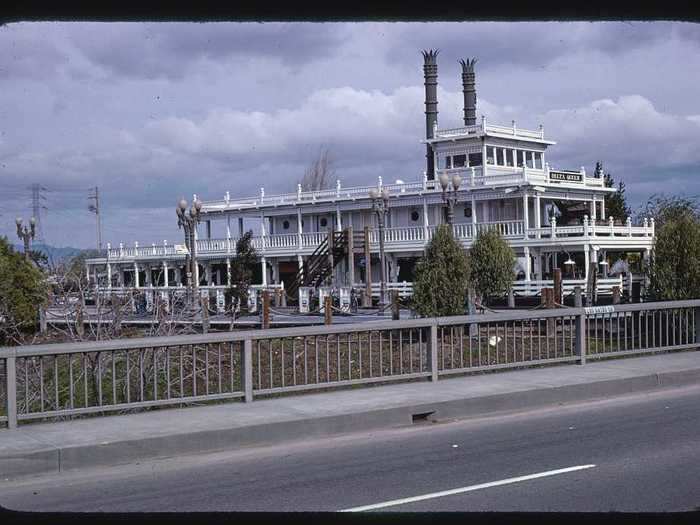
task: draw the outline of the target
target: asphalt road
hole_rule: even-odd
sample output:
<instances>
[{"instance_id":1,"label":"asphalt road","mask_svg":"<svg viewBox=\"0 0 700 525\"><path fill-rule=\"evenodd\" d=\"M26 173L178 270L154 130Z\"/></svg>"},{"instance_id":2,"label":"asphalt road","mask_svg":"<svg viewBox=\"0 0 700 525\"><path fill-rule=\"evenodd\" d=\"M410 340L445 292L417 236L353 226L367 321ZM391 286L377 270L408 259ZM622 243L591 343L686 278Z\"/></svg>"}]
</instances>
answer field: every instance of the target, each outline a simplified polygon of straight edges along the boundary
<instances>
[{"instance_id":1,"label":"asphalt road","mask_svg":"<svg viewBox=\"0 0 700 525\"><path fill-rule=\"evenodd\" d=\"M601 511L652 512L700 510L700 386L477 420L422 423L403 429L351 435L288 445L146 462L135 465L60 474L14 482L0 481L0 504L11 509L54 511L335 511L380 504L376 511ZM422 496L426 499L401 503L397 500Z\"/></svg>"}]
</instances>

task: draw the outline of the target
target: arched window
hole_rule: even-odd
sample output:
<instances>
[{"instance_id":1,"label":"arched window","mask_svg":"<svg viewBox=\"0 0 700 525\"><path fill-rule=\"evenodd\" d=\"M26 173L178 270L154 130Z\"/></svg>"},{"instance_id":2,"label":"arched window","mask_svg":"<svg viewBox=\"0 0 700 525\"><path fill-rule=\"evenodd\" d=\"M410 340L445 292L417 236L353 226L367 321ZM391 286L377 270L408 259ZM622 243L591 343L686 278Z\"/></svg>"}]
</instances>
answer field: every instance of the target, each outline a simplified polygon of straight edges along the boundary
<instances>
[{"instance_id":1,"label":"arched window","mask_svg":"<svg viewBox=\"0 0 700 525\"><path fill-rule=\"evenodd\" d=\"M320 226L322 227L326 227L327 225L327 218L323 217L320 220Z\"/></svg>"},{"instance_id":2,"label":"arched window","mask_svg":"<svg viewBox=\"0 0 700 525\"><path fill-rule=\"evenodd\" d=\"M283 223L283 229L288 230L290 226L290 224L288 220L284 220Z\"/></svg>"},{"instance_id":3,"label":"arched window","mask_svg":"<svg viewBox=\"0 0 700 525\"><path fill-rule=\"evenodd\" d=\"M419 212L417 210L413 210L411 213L411 219L413 222L417 222L419 220L420 216Z\"/></svg>"}]
</instances>

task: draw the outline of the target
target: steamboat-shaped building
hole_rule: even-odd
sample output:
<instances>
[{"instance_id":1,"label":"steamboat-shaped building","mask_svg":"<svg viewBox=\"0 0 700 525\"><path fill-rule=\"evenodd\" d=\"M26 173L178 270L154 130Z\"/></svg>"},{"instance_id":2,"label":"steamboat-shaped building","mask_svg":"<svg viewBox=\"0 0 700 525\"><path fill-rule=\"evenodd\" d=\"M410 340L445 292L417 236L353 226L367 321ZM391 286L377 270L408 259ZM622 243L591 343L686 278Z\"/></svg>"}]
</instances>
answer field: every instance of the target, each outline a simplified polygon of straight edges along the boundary
<instances>
[{"instance_id":1,"label":"steamboat-shaped building","mask_svg":"<svg viewBox=\"0 0 700 525\"><path fill-rule=\"evenodd\" d=\"M464 127L440 130L437 119L437 51L424 51L426 138L426 171L414 181L388 183L380 178L369 185L346 187L338 179L335 188L274 195L261 188L258 195L233 199L228 191L222 200L202 201L200 226L195 234L196 272L201 292L223 296L223 290L230 282L230 262L235 253L237 239L244 235L244 218L257 224L252 241L260 261L256 288L286 288L291 299L300 285L315 283L319 254L324 258L329 254L328 245L344 237L345 254L349 243L354 256L335 261L334 284L359 288L378 296L381 278L378 215L373 209L371 193L388 196L384 236L387 289L399 289L403 296L410 295L414 267L439 224L447 221L443 187L458 199L452 210L454 235L468 249L480 231L496 227L515 250L517 260L515 294L536 295L543 287L552 285L552 269L562 267L565 293L575 286L585 286L590 272L598 272L598 293L610 293L615 284L631 291L634 280L641 280L639 268L623 263L624 274L611 275L606 262L618 254L637 254L637 260L648 259L654 238L654 219L633 226L630 219L606 217L605 196L617 190L605 186L602 174L554 168L547 162L548 148L557 143L545 137L543 126L535 130L491 124L486 116L476 117L475 60L461 61L464 102ZM158 245L108 246L105 256L86 261L88 277L99 291L114 292L137 289L181 293L186 287L185 257L188 251L184 245L163 243ZM570 202L579 212L565 224L556 219L557 202ZM329 277L330 270L319 277Z\"/></svg>"}]
</instances>

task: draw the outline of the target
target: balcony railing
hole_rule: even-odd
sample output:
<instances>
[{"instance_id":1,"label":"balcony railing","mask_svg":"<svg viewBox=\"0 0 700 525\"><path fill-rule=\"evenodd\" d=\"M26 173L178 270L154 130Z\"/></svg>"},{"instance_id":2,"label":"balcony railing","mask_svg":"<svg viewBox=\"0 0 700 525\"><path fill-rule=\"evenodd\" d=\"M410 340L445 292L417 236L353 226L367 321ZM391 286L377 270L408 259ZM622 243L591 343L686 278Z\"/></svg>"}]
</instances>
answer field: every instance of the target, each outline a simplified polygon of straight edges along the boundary
<instances>
[{"instance_id":1,"label":"balcony railing","mask_svg":"<svg viewBox=\"0 0 700 525\"><path fill-rule=\"evenodd\" d=\"M527 240L538 239L548 241L571 239L611 238L622 239L654 238L654 221L645 220L642 226L632 226L631 221L621 225L608 222L595 224L586 220L580 225L558 226L555 221L550 225L537 228L528 227L526 235L524 222L520 220L454 224L455 237L464 241L473 240L479 232L495 229L508 240L522 239ZM327 232L305 232L299 233L259 236L253 238L253 247L260 253L266 252L295 254L300 250L313 250L327 237ZM432 238L437 226L425 226L384 228L385 242L389 248L399 247L403 245L410 248L422 248L423 244ZM111 248L107 250L109 260L115 261L169 257L185 254L184 247L169 245L159 246L155 245L144 247L129 247ZM199 255L223 255L235 253L237 238L229 239L198 239L197 244ZM376 246L379 242L379 233L376 228L370 230L370 244Z\"/></svg>"}]
</instances>

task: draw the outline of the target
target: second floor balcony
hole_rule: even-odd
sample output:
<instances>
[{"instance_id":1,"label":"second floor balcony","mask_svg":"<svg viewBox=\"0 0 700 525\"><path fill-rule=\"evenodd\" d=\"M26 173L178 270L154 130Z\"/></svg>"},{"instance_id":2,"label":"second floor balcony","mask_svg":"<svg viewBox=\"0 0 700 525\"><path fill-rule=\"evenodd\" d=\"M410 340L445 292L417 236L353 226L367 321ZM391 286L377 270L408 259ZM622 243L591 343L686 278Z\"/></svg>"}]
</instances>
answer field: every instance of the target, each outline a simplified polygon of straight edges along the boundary
<instances>
[{"instance_id":1,"label":"second floor balcony","mask_svg":"<svg viewBox=\"0 0 700 525\"><path fill-rule=\"evenodd\" d=\"M554 219L550 225L537 228L526 226L523 220L455 224L453 228L454 234L467 247L474 241L479 232L496 228L508 241L535 245L554 245L564 242L584 242L596 240L619 241L622 245L627 240L637 240L650 245L654 235L654 222L645 220L642 225L633 225L629 219L626 224L616 224L610 221L591 222L584 219L583 224L559 226ZM253 246L261 256L280 256L309 255L327 236L329 232L307 232L253 237ZM184 259L187 252L184 245L174 244L152 245L150 246L131 246L107 247L106 256L111 263L153 259ZM437 227L431 225L384 228L385 248L390 251L405 251L422 250L426 243L432 238ZM223 257L235 254L238 238L222 239L197 239L198 257L208 258ZM369 229L369 240L372 251L379 250L379 229Z\"/></svg>"}]
</instances>

